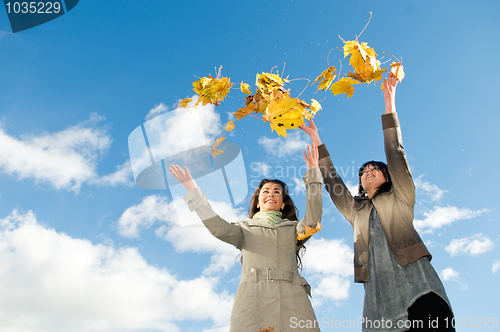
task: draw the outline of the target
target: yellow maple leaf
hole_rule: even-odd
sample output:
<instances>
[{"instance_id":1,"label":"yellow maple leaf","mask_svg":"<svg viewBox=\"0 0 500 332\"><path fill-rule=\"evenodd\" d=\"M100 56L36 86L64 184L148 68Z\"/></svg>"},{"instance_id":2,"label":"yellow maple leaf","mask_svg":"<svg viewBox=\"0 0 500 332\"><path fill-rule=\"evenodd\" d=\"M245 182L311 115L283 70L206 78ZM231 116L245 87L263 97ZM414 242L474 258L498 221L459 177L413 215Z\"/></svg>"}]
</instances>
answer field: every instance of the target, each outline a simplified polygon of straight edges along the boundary
<instances>
[{"instance_id":1,"label":"yellow maple leaf","mask_svg":"<svg viewBox=\"0 0 500 332\"><path fill-rule=\"evenodd\" d=\"M220 149L217 149L218 145L224 140L227 138L225 137L219 137L212 145L210 152L214 158L220 154L224 153L224 151Z\"/></svg>"},{"instance_id":2,"label":"yellow maple leaf","mask_svg":"<svg viewBox=\"0 0 500 332\"><path fill-rule=\"evenodd\" d=\"M350 74L349 76L363 83L369 83L374 80L377 81L381 79L381 75L385 70L380 71L380 62L376 58L377 55L373 48L368 47L368 43L364 42L360 43L356 41L350 41L344 42L344 58L350 54L350 64L354 69L354 73Z\"/></svg>"},{"instance_id":3,"label":"yellow maple leaf","mask_svg":"<svg viewBox=\"0 0 500 332\"><path fill-rule=\"evenodd\" d=\"M295 98L286 97L280 100L271 100L267 108L266 113L264 116L264 120L270 122L271 129L276 131L281 136L287 137L286 129L294 129L303 124L304 124L304 116L306 112L303 102Z\"/></svg>"},{"instance_id":4,"label":"yellow maple leaf","mask_svg":"<svg viewBox=\"0 0 500 332\"><path fill-rule=\"evenodd\" d=\"M354 91L354 87L351 85L355 84L359 84L360 83L356 80L349 77L345 77L332 84L330 90L334 93L332 94L337 95L341 93L346 93L347 97L348 98L349 98L353 95Z\"/></svg>"},{"instance_id":5,"label":"yellow maple leaf","mask_svg":"<svg viewBox=\"0 0 500 332\"><path fill-rule=\"evenodd\" d=\"M311 99L312 103L311 101L312 111L315 113L322 109L322 107L320 103L316 100L315 99Z\"/></svg>"},{"instance_id":6,"label":"yellow maple leaf","mask_svg":"<svg viewBox=\"0 0 500 332\"><path fill-rule=\"evenodd\" d=\"M297 240L299 241L307 238L311 236L321 230L322 226L318 220L318 223L316 227L314 228L312 228L306 225L304 226L305 230L305 232L304 234L300 233L297 232Z\"/></svg>"},{"instance_id":7,"label":"yellow maple leaf","mask_svg":"<svg viewBox=\"0 0 500 332\"><path fill-rule=\"evenodd\" d=\"M202 102L203 106L209 103L218 106L224 99L227 95L233 85L228 77L214 78L209 75L209 77L202 77L200 80L193 82L193 89L199 96L198 100L195 106Z\"/></svg>"},{"instance_id":8,"label":"yellow maple leaf","mask_svg":"<svg viewBox=\"0 0 500 332\"><path fill-rule=\"evenodd\" d=\"M401 63L393 62L392 62L390 66L391 66L391 73L393 73L393 76L397 78L400 83L402 80L405 76L402 64Z\"/></svg>"},{"instance_id":9,"label":"yellow maple leaf","mask_svg":"<svg viewBox=\"0 0 500 332\"><path fill-rule=\"evenodd\" d=\"M235 128L234 121L229 121L226 125L225 130L227 131L231 131Z\"/></svg>"},{"instance_id":10,"label":"yellow maple leaf","mask_svg":"<svg viewBox=\"0 0 500 332\"><path fill-rule=\"evenodd\" d=\"M336 73L336 67L332 66L322 72L320 76L319 76L314 80L313 84L321 79L316 91L321 90L325 91L329 88L336 76L335 71Z\"/></svg>"},{"instance_id":11,"label":"yellow maple leaf","mask_svg":"<svg viewBox=\"0 0 500 332\"><path fill-rule=\"evenodd\" d=\"M252 95L251 91L249 89L249 84L241 82L240 85L240 90L244 93L250 95Z\"/></svg>"}]
</instances>

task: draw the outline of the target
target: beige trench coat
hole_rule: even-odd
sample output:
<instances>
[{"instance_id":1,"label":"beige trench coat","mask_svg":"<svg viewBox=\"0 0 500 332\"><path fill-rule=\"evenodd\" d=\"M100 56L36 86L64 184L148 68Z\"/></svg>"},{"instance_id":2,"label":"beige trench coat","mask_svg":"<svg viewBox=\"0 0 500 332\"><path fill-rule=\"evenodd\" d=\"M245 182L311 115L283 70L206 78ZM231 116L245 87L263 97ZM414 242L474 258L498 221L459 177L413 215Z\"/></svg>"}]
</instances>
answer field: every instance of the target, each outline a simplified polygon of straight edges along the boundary
<instances>
[{"instance_id":1,"label":"beige trench coat","mask_svg":"<svg viewBox=\"0 0 500 332\"><path fill-rule=\"evenodd\" d=\"M214 236L234 246L242 251L243 260L241 280L236 293L231 316L231 332L257 332L262 328L273 327L276 332L295 331L319 331L319 326L307 294L306 282L298 273L296 256L297 246L297 232L304 233L304 225L314 228L318 225L322 214L322 177L319 169L315 168L307 171L304 177L307 199L305 216L300 222L283 219L273 226L265 220L257 219L249 219L236 223L229 223L214 213L205 197L199 188L192 189L184 198L188 204L191 211L196 211L205 225ZM307 325L317 328L298 328Z\"/></svg>"}]
</instances>

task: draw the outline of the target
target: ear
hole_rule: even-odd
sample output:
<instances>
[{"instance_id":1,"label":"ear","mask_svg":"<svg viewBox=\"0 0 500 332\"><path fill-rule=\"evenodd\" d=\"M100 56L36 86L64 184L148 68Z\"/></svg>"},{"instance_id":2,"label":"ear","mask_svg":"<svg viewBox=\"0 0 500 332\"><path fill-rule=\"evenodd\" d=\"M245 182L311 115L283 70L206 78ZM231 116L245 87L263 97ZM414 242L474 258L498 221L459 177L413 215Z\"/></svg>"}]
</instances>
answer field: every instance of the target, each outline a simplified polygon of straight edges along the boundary
<instances>
[{"instance_id":1,"label":"ear","mask_svg":"<svg viewBox=\"0 0 500 332\"><path fill-rule=\"evenodd\" d=\"M259 209L260 209L260 207L258 203L256 207Z\"/></svg>"},{"instance_id":2,"label":"ear","mask_svg":"<svg viewBox=\"0 0 500 332\"><path fill-rule=\"evenodd\" d=\"M285 206L285 203L282 203L281 210L283 210Z\"/></svg>"}]
</instances>

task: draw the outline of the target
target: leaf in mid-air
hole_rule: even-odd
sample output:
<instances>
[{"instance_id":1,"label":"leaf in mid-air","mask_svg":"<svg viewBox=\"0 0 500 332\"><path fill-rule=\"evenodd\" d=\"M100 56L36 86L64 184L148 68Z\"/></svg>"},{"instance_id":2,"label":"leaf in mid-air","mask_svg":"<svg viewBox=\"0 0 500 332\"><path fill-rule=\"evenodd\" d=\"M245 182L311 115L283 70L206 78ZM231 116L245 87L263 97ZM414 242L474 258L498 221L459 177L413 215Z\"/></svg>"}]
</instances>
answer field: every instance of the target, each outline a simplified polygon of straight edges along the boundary
<instances>
[{"instance_id":1,"label":"leaf in mid-air","mask_svg":"<svg viewBox=\"0 0 500 332\"><path fill-rule=\"evenodd\" d=\"M226 125L225 130L228 131L232 131L235 127L234 121L229 121Z\"/></svg>"},{"instance_id":2,"label":"leaf in mid-air","mask_svg":"<svg viewBox=\"0 0 500 332\"><path fill-rule=\"evenodd\" d=\"M332 66L322 72L320 76L319 76L314 80L313 84L321 79L316 91L321 90L325 91L329 88L336 76L335 71L336 73L336 67Z\"/></svg>"},{"instance_id":3,"label":"leaf in mid-air","mask_svg":"<svg viewBox=\"0 0 500 332\"><path fill-rule=\"evenodd\" d=\"M353 95L354 91L354 87L351 85L355 84L359 84L360 83L356 80L349 77L344 77L339 80L333 84L332 85L330 89L333 93L335 95L341 94L342 93L346 93L347 97L348 98L349 98Z\"/></svg>"},{"instance_id":4,"label":"leaf in mid-air","mask_svg":"<svg viewBox=\"0 0 500 332\"><path fill-rule=\"evenodd\" d=\"M270 122L271 129L276 131L281 136L287 137L286 129L294 129L303 124L304 124L304 117L306 110L301 101L296 98L291 98L287 97L280 100L271 100L267 109L267 113L264 117L265 120Z\"/></svg>"},{"instance_id":5,"label":"leaf in mid-air","mask_svg":"<svg viewBox=\"0 0 500 332\"><path fill-rule=\"evenodd\" d=\"M224 140L227 138L225 137L219 137L212 145L210 152L214 158L220 154L224 153L224 151L220 149L217 149L218 145Z\"/></svg>"},{"instance_id":6,"label":"leaf in mid-air","mask_svg":"<svg viewBox=\"0 0 500 332\"><path fill-rule=\"evenodd\" d=\"M214 78L209 75L209 77L202 77L200 80L193 82L193 89L199 96L198 100L195 106L202 102L203 106L209 103L218 106L224 99L227 95L233 85L228 77Z\"/></svg>"},{"instance_id":7,"label":"leaf in mid-air","mask_svg":"<svg viewBox=\"0 0 500 332\"><path fill-rule=\"evenodd\" d=\"M178 107L181 108L188 108L188 104L192 101L192 98L186 98L182 100L179 103Z\"/></svg>"},{"instance_id":8,"label":"leaf in mid-air","mask_svg":"<svg viewBox=\"0 0 500 332\"><path fill-rule=\"evenodd\" d=\"M400 83L405 76L403 68L403 66L401 63L393 62L392 62L390 66L391 66L391 73L397 78Z\"/></svg>"},{"instance_id":9,"label":"leaf in mid-air","mask_svg":"<svg viewBox=\"0 0 500 332\"><path fill-rule=\"evenodd\" d=\"M240 85L240 90L244 93L250 95L252 95L251 91L249 89L249 84L241 82Z\"/></svg>"}]
</instances>

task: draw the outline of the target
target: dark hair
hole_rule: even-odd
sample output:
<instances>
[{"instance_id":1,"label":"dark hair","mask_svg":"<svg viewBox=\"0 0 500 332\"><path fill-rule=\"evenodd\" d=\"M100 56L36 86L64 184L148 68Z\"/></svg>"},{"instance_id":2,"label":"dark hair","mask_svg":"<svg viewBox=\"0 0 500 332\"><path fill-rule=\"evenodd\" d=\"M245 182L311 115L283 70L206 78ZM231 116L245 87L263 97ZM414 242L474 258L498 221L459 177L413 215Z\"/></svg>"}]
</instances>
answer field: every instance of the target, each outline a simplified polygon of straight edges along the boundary
<instances>
[{"instance_id":1,"label":"dark hair","mask_svg":"<svg viewBox=\"0 0 500 332\"><path fill-rule=\"evenodd\" d=\"M288 193L288 186L283 182L279 180L275 179L263 179L259 184L252 197L249 203L249 215L251 219L261 209L256 206L258 205L260 192L263 186L268 183L274 183L279 185L282 189L284 207L281 211L282 213L282 217L291 220L298 220L299 212L292 199ZM298 265L299 270L302 270L302 258L305 253L306 248L304 244L305 240L300 240L302 241L297 241L297 246L296 257ZM243 263L243 255L241 255L240 262Z\"/></svg>"},{"instance_id":2,"label":"dark hair","mask_svg":"<svg viewBox=\"0 0 500 332\"><path fill-rule=\"evenodd\" d=\"M281 211L282 213L282 217L291 220L298 220L298 210L295 205L288 193L288 189L287 185L283 182L279 180L263 179L259 184L250 201L249 206L249 215L251 219L256 213L260 211L260 208L257 207L259 199L260 192L263 186L268 183L273 183L278 184L282 188L283 202L285 205Z\"/></svg>"},{"instance_id":3,"label":"dark hair","mask_svg":"<svg viewBox=\"0 0 500 332\"><path fill-rule=\"evenodd\" d=\"M358 188L358 196L365 196L366 192L361 183L361 178L363 174L363 171L367 165L377 166L380 172L381 171L385 178L386 182L381 185L374 194L372 198L382 193L390 191L392 187L392 182L389 173L387 165L383 162L379 161L373 161L373 160L364 163L360 168L358 172L359 183Z\"/></svg>"}]
</instances>

